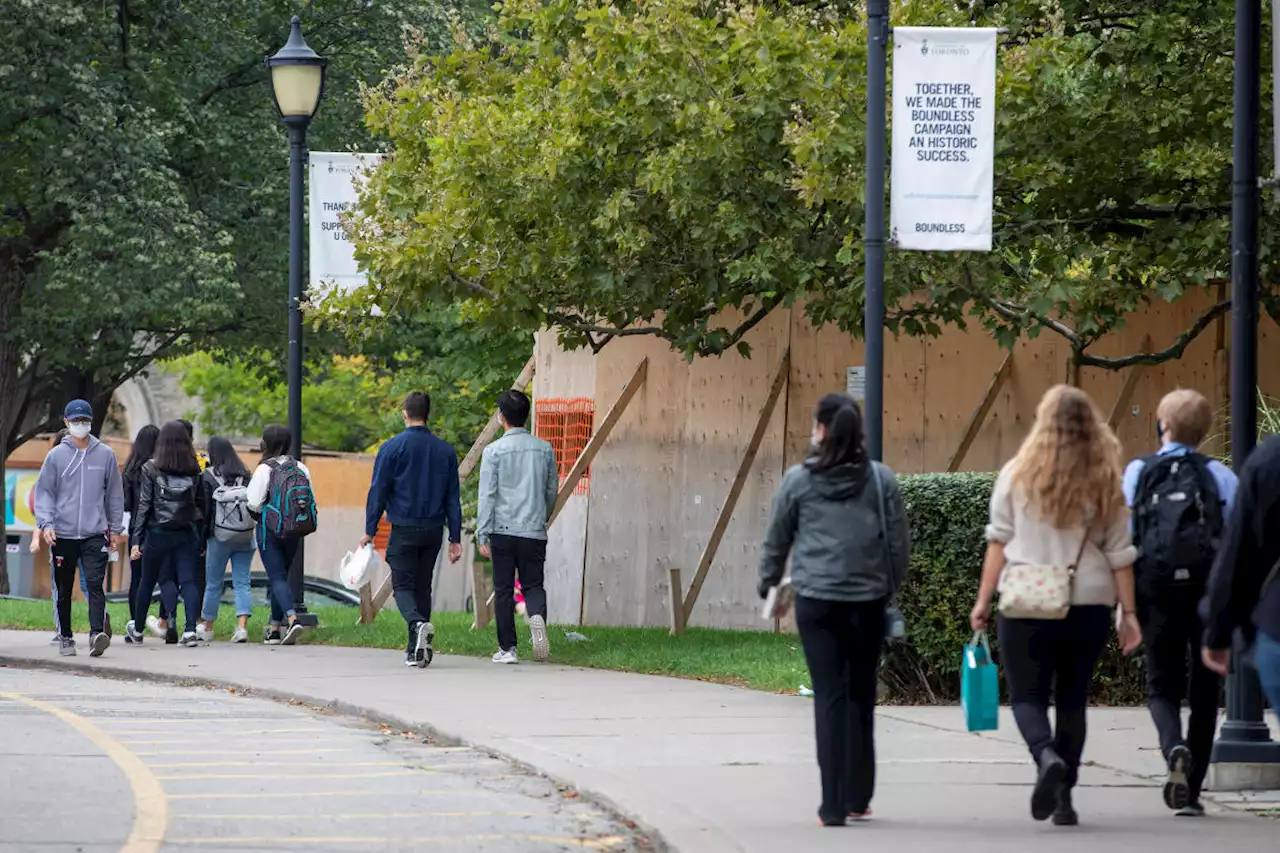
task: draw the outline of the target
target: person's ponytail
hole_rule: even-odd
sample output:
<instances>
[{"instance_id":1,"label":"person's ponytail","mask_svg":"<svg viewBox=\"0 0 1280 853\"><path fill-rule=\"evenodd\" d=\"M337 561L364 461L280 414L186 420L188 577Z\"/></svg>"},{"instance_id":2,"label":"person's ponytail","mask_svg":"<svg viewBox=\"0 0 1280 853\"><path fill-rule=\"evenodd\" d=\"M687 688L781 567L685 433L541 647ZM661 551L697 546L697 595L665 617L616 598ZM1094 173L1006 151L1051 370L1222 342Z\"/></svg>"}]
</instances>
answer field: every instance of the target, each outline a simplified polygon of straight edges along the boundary
<instances>
[{"instance_id":1,"label":"person's ponytail","mask_svg":"<svg viewBox=\"0 0 1280 853\"><path fill-rule=\"evenodd\" d=\"M824 427L825 433L814 454L806 464L813 471L825 471L844 464L864 465L867 457L865 446L861 412L853 399L843 394L832 394L822 398L815 411L815 421Z\"/></svg>"}]
</instances>

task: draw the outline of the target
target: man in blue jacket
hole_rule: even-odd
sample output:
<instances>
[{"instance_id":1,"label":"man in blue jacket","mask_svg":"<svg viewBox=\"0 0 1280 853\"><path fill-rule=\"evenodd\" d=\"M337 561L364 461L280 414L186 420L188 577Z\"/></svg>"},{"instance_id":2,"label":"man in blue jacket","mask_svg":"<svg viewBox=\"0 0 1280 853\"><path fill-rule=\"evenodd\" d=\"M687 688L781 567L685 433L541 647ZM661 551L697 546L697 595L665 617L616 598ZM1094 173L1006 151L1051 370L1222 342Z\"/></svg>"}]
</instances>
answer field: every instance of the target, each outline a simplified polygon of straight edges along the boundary
<instances>
[{"instance_id":1,"label":"man in blue jacket","mask_svg":"<svg viewBox=\"0 0 1280 853\"><path fill-rule=\"evenodd\" d=\"M393 592L398 607L408 626L406 666L427 667L433 656L434 629L431 619L433 573L447 523L449 535L449 561L456 562L461 558L461 511L457 456L453 447L430 432L426 425L430 412L430 397L421 391L408 394L402 410L406 430L379 448L367 501L365 534L360 541L362 547L373 541L384 511L392 525L386 555L391 571Z\"/></svg>"},{"instance_id":2,"label":"man in blue jacket","mask_svg":"<svg viewBox=\"0 0 1280 853\"><path fill-rule=\"evenodd\" d=\"M123 482L115 452L90 434L93 413L89 402L75 399L64 408L64 420L69 434L46 455L35 489L34 514L44 542L51 549L57 605L55 612L61 656L76 655L71 622L71 600L77 565L86 579L90 626L90 656L100 656L111 643L106 624L104 584L111 545L123 550Z\"/></svg>"}]
</instances>

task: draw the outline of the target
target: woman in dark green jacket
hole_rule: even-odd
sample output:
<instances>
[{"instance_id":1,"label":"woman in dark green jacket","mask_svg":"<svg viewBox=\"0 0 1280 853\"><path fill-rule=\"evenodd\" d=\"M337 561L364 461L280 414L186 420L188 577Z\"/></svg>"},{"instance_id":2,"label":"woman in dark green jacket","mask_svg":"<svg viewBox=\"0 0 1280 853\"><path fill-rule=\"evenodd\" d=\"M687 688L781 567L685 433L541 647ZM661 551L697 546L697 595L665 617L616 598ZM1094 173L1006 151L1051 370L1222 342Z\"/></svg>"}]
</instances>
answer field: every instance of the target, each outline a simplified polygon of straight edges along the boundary
<instances>
[{"instance_id":1,"label":"woman in dark green jacket","mask_svg":"<svg viewBox=\"0 0 1280 853\"><path fill-rule=\"evenodd\" d=\"M796 594L795 615L813 685L818 758L822 785L821 823L829 827L869 818L875 779L874 718L878 668L886 631L886 609L905 578L911 541L898 483L891 469L869 459L865 446L861 414L853 399L840 393L823 397L816 409L812 433L813 453L804 463L787 470L775 499L761 560L759 593L764 597L781 582L789 554L791 558L791 582Z\"/></svg>"}]
</instances>

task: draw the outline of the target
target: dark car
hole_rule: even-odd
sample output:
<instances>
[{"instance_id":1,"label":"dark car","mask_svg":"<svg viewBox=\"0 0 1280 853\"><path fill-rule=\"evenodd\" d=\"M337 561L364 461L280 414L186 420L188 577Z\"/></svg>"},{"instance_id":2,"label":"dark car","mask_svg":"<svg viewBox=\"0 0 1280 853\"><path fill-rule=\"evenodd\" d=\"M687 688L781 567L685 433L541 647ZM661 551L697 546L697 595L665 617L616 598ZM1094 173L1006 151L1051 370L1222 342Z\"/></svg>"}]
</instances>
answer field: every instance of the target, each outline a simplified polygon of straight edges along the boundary
<instances>
[{"instance_id":1,"label":"dark car","mask_svg":"<svg viewBox=\"0 0 1280 853\"><path fill-rule=\"evenodd\" d=\"M358 607L360 603L359 594L349 590L340 584L330 580L312 577L304 577L304 602L309 611L322 607L345 606ZM268 606L267 594L270 584L266 574L262 572L252 572L251 577L251 600L254 608L264 608ZM234 606L234 593L231 579L229 575L224 581L221 603L224 606ZM127 590L106 592L107 602L122 603L127 601ZM159 600L158 587L152 598L153 602Z\"/></svg>"}]
</instances>

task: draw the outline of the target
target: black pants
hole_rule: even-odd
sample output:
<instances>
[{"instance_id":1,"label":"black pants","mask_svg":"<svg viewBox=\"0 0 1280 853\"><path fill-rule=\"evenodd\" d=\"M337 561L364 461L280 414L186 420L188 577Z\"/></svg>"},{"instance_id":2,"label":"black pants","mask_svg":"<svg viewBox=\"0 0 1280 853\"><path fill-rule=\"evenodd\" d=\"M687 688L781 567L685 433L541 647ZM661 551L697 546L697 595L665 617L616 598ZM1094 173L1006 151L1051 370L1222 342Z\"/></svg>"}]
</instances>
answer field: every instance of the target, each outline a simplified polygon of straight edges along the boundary
<instances>
[{"instance_id":1,"label":"black pants","mask_svg":"<svg viewBox=\"0 0 1280 853\"><path fill-rule=\"evenodd\" d=\"M1146 657L1148 688L1148 706L1157 730L1162 752L1167 760L1174 747L1185 744L1191 750L1193 761L1189 782L1193 801L1198 799L1207 771L1215 733L1222 687L1220 678L1203 665L1200 649L1202 628L1197 611L1199 592L1177 590L1157 599L1144 597L1139 599L1138 614L1142 627ZM1190 701L1190 719L1185 742L1182 731L1181 708L1184 697Z\"/></svg>"},{"instance_id":2,"label":"black pants","mask_svg":"<svg viewBox=\"0 0 1280 853\"><path fill-rule=\"evenodd\" d=\"M490 544L493 567L495 618L499 645L502 650L516 649L517 643L514 602L514 583L518 575L525 601L527 617L541 616L545 621L547 617L547 599L544 586L544 578L547 542L542 540L504 535L493 535Z\"/></svg>"},{"instance_id":3,"label":"black pants","mask_svg":"<svg viewBox=\"0 0 1280 853\"><path fill-rule=\"evenodd\" d=\"M54 568L54 579L57 604L55 609L58 633L65 638L72 638L71 605L77 566L80 566L86 580L91 634L101 633L104 629L106 605L104 587L109 554L107 536L102 535L81 539L70 539L58 538L51 552Z\"/></svg>"},{"instance_id":4,"label":"black pants","mask_svg":"<svg viewBox=\"0 0 1280 853\"><path fill-rule=\"evenodd\" d=\"M176 621L178 599L180 590L184 610L185 632L194 632L202 603L202 591L197 585L197 569L201 544L199 535L194 527L189 530L170 530L154 527L148 531L143 549L142 568L142 584L136 600L135 627L144 625L155 586L160 585L163 611ZM176 625L170 625L171 630L176 630Z\"/></svg>"},{"instance_id":5,"label":"black pants","mask_svg":"<svg viewBox=\"0 0 1280 853\"><path fill-rule=\"evenodd\" d=\"M397 606L407 624L409 636L408 647L412 648L416 641L414 633L418 624L431 619L432 609L432 590L434 569L444 538L443 527L426 528L392 525L386 553L387 562L390 566L393 591Z\"/></svg>"},{"instance_id":6,"label":"black pants","mask_svg":"<svg viewBox=\"0 0 1280 853\"><path fill-rule=\"evenodd\" d=\"M819 815L823 821L842 822L848 814L866 812L875 790L874 712L879 664L885 638L885 599L863 602L833 602L798 596L796 602L796 620L813 686L817 753L823 795Z\"/></svg>"},{"instance_id":7,"label":"black pants","mask_svg":"<svg viewBox=\"0 0 1280 853\"><path fill-rule=\"evenodd\" d=\"M1109 636L1112 610L1105 606L1073 606L1064 620L1013 619L1000 616L998 626L1001 655L1016 722L1034 760L1038 763L1045 749L1051 747L1068 765L1067 787L1076 786L1087 733L1086 710L1094 669ZM1050 725L1048 710L1052 698L1056 710L1056 728Z\"/></svg>"}]
</instances>

